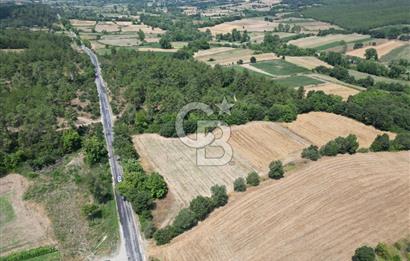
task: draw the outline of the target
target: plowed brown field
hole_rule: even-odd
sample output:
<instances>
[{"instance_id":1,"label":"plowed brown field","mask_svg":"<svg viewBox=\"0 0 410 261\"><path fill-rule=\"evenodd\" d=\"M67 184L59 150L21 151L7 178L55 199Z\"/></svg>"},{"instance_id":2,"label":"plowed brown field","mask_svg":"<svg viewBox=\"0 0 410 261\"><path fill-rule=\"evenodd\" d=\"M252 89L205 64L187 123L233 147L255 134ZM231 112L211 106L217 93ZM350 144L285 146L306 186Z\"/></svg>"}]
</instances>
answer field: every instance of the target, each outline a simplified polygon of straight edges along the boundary
<instances>
[{"instance_id":1,"label":"plowed brown field","mask_svg":"<svg viewBox=\"0 0 410 261\"><path fill-rule=\"evenodd\" d=\"M231 198L227 206L216 210L204 222L173 240L169 245L151 248L150 254L164 260L195 261L204 260L208 261L265 260L350 260L356 248L364 244L375 245L381 241L394 242L410 233L409 220L410 206L408 202L410 191L410 152L393 153L392 152L349 155L325 158L315 162L311 162L303 168L278 181L270 180L255 189Z\"/></svg>"}]
</instances>

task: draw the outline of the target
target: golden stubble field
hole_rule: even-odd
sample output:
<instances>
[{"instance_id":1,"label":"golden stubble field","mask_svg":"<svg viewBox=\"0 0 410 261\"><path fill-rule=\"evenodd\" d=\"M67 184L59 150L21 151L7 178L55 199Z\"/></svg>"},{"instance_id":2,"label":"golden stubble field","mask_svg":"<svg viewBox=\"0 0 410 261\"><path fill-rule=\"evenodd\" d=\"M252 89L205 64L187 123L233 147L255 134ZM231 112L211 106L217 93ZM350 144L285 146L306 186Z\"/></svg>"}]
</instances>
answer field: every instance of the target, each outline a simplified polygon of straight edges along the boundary
<instances>
[{"instance_id":1,"label":"golden stubble field","mask_svg":"<svg viewBox=\"0 0 410 261\"><path fill-rule=\"evenodd\" d=\"M375 46L368 46L358 49L347 52L346 54L350 56L354 56L362 58L365 58L365 53L367 49L373 48L377 51L379 58L387 54L393 50L404 45L408 45L410 44L403 41L395 40L390 40L392 41L385 42Z\"/></svg>"},{"instance_id":2,"label":"golden stubble field","mask_svg":"<svg viewBox=\"0 0 410 261\"><path fill-rule=\"evenodd\" d=\"M369 38L369 36L368 35L364 35L353 33L355 34L340 34L321 36L313 36L289 41L289 44L295 45L302 48L313 48L318 47L335 42L341 41L350 42L361 40Z\"/></svg>"},{"instance_id":3,"label":"golden stubble field","mask_svg":"<svg viewBox=\"0 0 410 261\"><path fill-rule=\"evenodd\" d=\"M150 254L165 261L172 260L190 261L195 260L217 261L222 260L232 261L237 260L296 260L350 260L355 249L365 244L374 246L379 242L393 242L410 234L408 196L410 192L409 152L383 152L329 157L308 164L278 181L270 179L258 187L242 194L235 193L226 206L216 210L205 220L191 230L179 236L166 246L150 248Z\"/></svg>"},{"instance_id":4,"label":"golden stubble field","mask_svg":"<svg viewBox=\"0 0 410 261\"><path fill-rule=\"evenodd\" d=\"M339 136L346 136L351 133L357 135L361 147L368 147L377 135L383 133L370 126L365 125L359 122L338 115L321 112L313 112L307 114L299 115L297 120L292 123L258 122L252 122L244 125L232 126L229 142L233 149L233 158L228 164L221 166L197 166L196 161L196 150L187 146L177 138L165 138L155 134L145 134L133 136L133 141L136 149L144 163L144 167L158 172L163 175L175 199L176 204L180 207L186 206L196 195L210 196L210 189L214 184L226 185L228 192L233 191L233 182L236 178L245 176L254 169L262 176L267 175L269 163L274 160L282 160L285 164L300 160L300 154L302 150L312 144L320 146Z\"/></svg>"},{"instance_id":5,"label":"golden stubble field","mask_svg":"<svg viewBox=\"0 0 410 261\"><path fill-rule=\"evenodd\" d=\"M325 83L311 86L305 86L306 95L309 91L322 91L327 94L331 94L336 95L342 97L343 100L347 100L349 97L354 95L360 92L360 91L349 87L334 83L328 82Z\"/></svg>"}]
</instances>

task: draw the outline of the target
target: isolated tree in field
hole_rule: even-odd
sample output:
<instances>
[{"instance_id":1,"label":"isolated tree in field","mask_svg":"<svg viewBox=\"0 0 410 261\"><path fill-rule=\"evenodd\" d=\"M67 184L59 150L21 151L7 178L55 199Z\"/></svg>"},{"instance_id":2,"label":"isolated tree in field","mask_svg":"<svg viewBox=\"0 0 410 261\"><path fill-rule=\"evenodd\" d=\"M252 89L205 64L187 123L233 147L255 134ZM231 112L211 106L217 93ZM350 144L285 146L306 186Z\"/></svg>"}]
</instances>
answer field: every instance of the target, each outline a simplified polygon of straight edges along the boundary
<instances>
[{"instance_id":1,"label":"isolated tree in field","mask_svg":"<svg viewBox=\"0 0 410 261\"><path fill-rule=\"evenodd\" d=\"M258 186L260 183L260 179L259 175L255 172L252 172L247 175L246 180L247 184L253 186Z\"/></svg>"},{"instance_id":2,"label":"isolated tree in field","mask_svg":"<svg viewBox=\"0 0 410 261\"><path fill-rule=\"evenodd\" d=\"M250 63L256 63L256 59L253 55L250 59Z\"/></svg>"},{"instance_id":3,"label":"isolated tree in field","mask_svg":"<svg viewBox=\"0 0 410 261\"><path fill-rule=\"evenodd\" d=\"M81 138L77 131L72 129L70 129L65 131L64 130L62 138L63 146L64 151L68 153L72 152L80 148L81 146Z\"/></svg>"},{"instance_id":4,"label":"isolated tree in field","mask_svg":"<svg viewBox=\"0 0 410 261\"><path fill-rule=\"evenodd\" d=\"M196 225L198 221L194 213L188 208L183 208L178 214L175 218L175 219L172 225L174 227L176 234L180 234Z\"/></svg>"},{"instance_id":5,"label":"isolated tree in field","mask_svg":"<svg viewBox=\"0 0 410 261\"><path fill-rule=\"evenodd\" d=\"M212 195L211 197L214 208L217 208L225 205L228 201L228 196L226 191L226 187L223 185L215 185L211 187L211 191Z\"/></svg>"},{"instance_id":6,"label":"isolated tree in field","mask_svg":"<svg viewBox=\"0 0 410 261\"><path fill-rule=\"evenodd\" d=\"M246 191L246 186L244 178L241 177L237 178L234 182L234 191L238 192L242 192Z\"/></svg>"},{"instance_id":7,"label":"isolated tree in field","mask_svg":"<svg viewBox=\"0 0 410 261\"><path fill-rule=\"evenodd\" d=\"M375 254L373 248L367 246L363 246L357 249L356 248L355 254L352 258L352 261L374 261L375 259Z\"/></svg>"},{"instance_id":8,"label":"isolated tree in field","mask_svg":"<svg viewBox=\"0 0 410 261\"><path fill-rule=\"evenodd\" d=\"M152 197L155 199L160 199L165 197L168 191L167 185L163 177L159 174L155 172L147 176L146 180L145 181L145 185L146 189L150 192Z\"/></svg>"},{"instance_id":9,"label":"isolated tree in field","mask_svg":"<svg viewBox=\"0 0 410 261\"><path fill-rule=\"evenodd\" d=\"M146 41L145 40L145 35L144 30L143 32L140 28L138 32L137 31L138 39L142 42Z\"/></svg>"},{"instance_id":10,"label":"isolated tree in field","mask_svg":"<svg viewBox=\"0 0 410 261\"><path fill-rule=\"evenodd\" d=\"M172 46L170 41L168 37L167 36L163 36L160 40L159 43L161 47L161 48L166 49L172 49Z\"/></svg>"},{"instance_id":11,"label":"isolated tree in field","mask_svg":"<svg viewBox=\"0 0 410 261\"><path fill-rule=\"evenodd\" d=\"M363 43L359 42L358 42L354 44L353 49L358 49L363 47Z\"/></svg>"},{"instance_id":12,"label":"isolated tree in field","mask_svg":"<svg viewBox=\"0 0 410 261\"><path fill-rule=\"evenodd\" d=\"M241 65L242 63L243 65L243 60L241 59L240 58L237 62L237 64Z\"/></svg>"},{"instance_id":13,"label":"isolated tree in field","mask_svg":"<svg viewBox=\"0 0 410 261\"><path fill-rule=\"evenodd\" d=\"M269 168L269 172L268 174L269 178L274 179L279 179L283 177L284 175L283 165L281 161L279 160L278 160L270 163Z\"/></svg>"},{"instance_id":14,"label":"isolated tree in field","mask_svg":"<svg viewBox=\"0 0 410 261\"><path fill-rule=\"evenodd\" d=\"M92 136L90 137L89 137L85 140L84 145L86 159L89 164L94 164L98 162L100 162L107 156L107 152L105 146L104 140L100 139L96 136Z\"/></svg>"},{"instance_id":15,"label":"isolated tree in field","mask_svg":"<svg viewBox=\"0 0 410 261\"><path fill-rule=\"evenodd\" d=\"M370 150L375 152L384 151L388 151L390 147L390 143L389 136L386 134L382 134L384 135L377 135L377 136L373 142L370 147Z\"/></svg>"},{"instance_id":16,"label":"isolated tree in field","mask_svg":"<svg viewBox=\"0 0 410 261\"><path fill-rule=\"evenodd\" d=\"M365 57L367 60L371 60L372 59L377 61L378 59L378 55L377 50L373 48L368 48L370 49L366 49L365 53Z\"/></svg>"},{"instance_id":17,"label":"isolated tree in field","mask_svg":"<svg viewBox=\"0 0 410 261\"><path fill-rule=\"evenodd\" d=\"M213 209L212 202L210 198L201 196L196 196L190 203L189 208L195 215L195 216L198 220L202 220L206 218L208 215Z\"/></svg>"},{"instance_id":18,"label":"isolated tree in field","mask_svg":"<svg viewBox=\"0 0 410 261\"><path fill-rule=\"evenodd\" d=\"M301 153L302 158L306 158L314 161L318 160L320 158L320 154L317 146L313 145L312 145L307 148L303 149L302 154Z\"/></svg>"}]
</instances>

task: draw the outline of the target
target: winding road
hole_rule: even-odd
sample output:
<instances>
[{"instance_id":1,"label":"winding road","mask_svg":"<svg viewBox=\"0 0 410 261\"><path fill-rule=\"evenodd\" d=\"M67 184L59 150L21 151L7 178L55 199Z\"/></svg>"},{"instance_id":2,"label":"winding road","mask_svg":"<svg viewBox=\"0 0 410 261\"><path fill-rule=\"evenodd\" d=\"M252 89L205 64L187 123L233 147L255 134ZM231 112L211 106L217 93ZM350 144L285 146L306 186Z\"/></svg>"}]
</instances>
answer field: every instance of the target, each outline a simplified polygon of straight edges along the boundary
<instances>
[{"instance_id":1,"label":"winding road","mask_svg":"<svg viewBox=\"0 0 410 261\"><path fill-rule=\"evenodd\" d=\"M106 140L110 166L114 185L122 180L122 169L117 157L114 153L113 146L113 141L114 137L113 130L112 112L107 93L105 84L101 74L101 68L96 54L90 49L83 45L82 48L89 56L93 65L95 66L95 70L96 76L95 81L97 88L100 102L101 120L103 125L104 135ZM138 226L135 221L134 213L131 204L123 199L124 198L116 193L114 188L114 193L120 222L121 244L124 244L127 257L131 261L143 261L145 260L143 252L142 241Z\"/></svg>"}]
</instances>

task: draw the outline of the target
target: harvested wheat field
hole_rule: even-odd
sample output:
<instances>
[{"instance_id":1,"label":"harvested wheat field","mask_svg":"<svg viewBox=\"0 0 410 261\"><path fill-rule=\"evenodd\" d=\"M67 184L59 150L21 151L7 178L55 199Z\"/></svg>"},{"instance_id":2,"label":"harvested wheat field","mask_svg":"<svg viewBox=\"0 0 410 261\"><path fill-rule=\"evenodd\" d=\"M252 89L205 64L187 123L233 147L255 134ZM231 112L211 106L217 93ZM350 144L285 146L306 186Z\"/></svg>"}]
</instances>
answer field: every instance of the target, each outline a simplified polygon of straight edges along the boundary
<instances>
[{"instance_id":1,"label":"harvested wheat field","mask_svg":"<svg viewBox=\"0 0 410 261\"><path fill-rule=\"evenodd\" d=\"M297 120L290 123L283 123L282 125L290 129L290 130L314 144L318 146L322 146L329 141L339 136L346 136L350 134L354 134L357 136L360 147L369 147L377 135L387 133L390 138L394 138L396 134L389 132L383 132L376 129L372 126L369 126L349 118L339 115L323 112L312 112L298 115Z\"/></svg>"},{"instance_id":2,"label":"harvested wheat field","mask_svg":"<svg viewBox=\"0 0 410 261\"><path fill-rule=\"evenodd\" d=\"M198 195L210 195L210 186L217 184L222 184L227 186L228 192L233 190L233 181L238 177L244 176L254 169L262 175L266 175L269 163L274 160L281 159L286 163L300 158L300 151L311 144L302 138L301 138L279 124L271 122L252 122L247 124L231 127L231 136L228 142L232 146L233 152L233 158L227 165L221 166L197 166L196 161L196 153L195 149L188 147L177 138L165 138L155 134L146 134L134 136L134 144L146 166L157 171L163 175L170 188L175 194L176 200L183 205L187 204L194 197ZM211 148L207 148L207 153L212 152ZM168 163L173 161L173 165Z\"/></svg>"},{"instance_id":3,"label":"harvested wheat field","mask_svg":"<svg viewBox=\"0 0 410 261\"><path fill-rule=\"evenodd\" d=\"M311 70L317 67L318 66L324 66L328 68L331 68L334 67L324 62L315 57L309 56L302 56L296 57L290 56L286 56L285 59L287 61L294 64L305 68Z\"/></svg>"},{"instance_id":4,"label":"harvested wheat field","mask_svg":"<svg viewBox=\"0 0 410 261\"><path fill-rule=\"evenodd\" d=\"M90 20L81 20L75 19L71 19L69 20L71 24L75 27L91 27L95 25L96 23L96 21Z\"/></svg>"},{"instance_id":5,"label":"harvested wheat field","mask_svg":"<svg viewBox=\"0 0 410 261\"><path fill-rule=\"evenodd\" d=\"M29 185L28 180L22 176L17 174L10 174L0 179L0 197L10 203L12 210L4 213L0 213L0 251L1 255L6 255L12 252L41 246L54 244L52 228L51 227L51 223L42 207L35 203L27 201L23 201L23 195Z\"/></svg>"},{"instance_id":6,"label":"harvested wheat field","mask_svg":"<svg viewBox=\"0 0 410 261\"><path fill-rule=\"evenodd\" d=\"M118 32L120 30L120 26L116 24L113 22L99 22L95 27L96 32L104 32L102 31L111 32Z\"/></svg>"},{"instance_id":7,"label":"harvested wheat field","mask_svg":"<svg viewBox=\"0 0 410 261\"><path fill-rule=\"evenodd\" d=\"M241 31L247 30L249 32L257 32L272 31L279 25L277 23L266 21L262 18L248 18L246 19L236 20L231 22L227 22L210 27L201 28L198 30L205 32L208 28L213 35L220 34L224 34L230 32L234 29Z\"/></svg>"},{"instance_id":8,"label":"harvested wheat field","mask_svg":"<svg viewBox=\"0 0 410 261\"><path fill-rule=\"evenodd\" d=\"M278 181L270 180L253 190L232 197L227 206L218 209L196 227L176 238L168 245L161 247L153 247L150 254L164 260L198 260L253 260L350 260L356 248L364 244L375 246L378 242L393 242L410 234L408 196L410 192L409 152L385 152L350 155L343 155L321 159L317 162L311 162L303 168Z\"/></svg>"},{"instance_id":9,"label":"harvested wheat field","mask_svg":"<svg viewBox=\"0 0 410 261\"><path fill-rule=\"evenodd\" d=\"M364 35L353 33L355 34L340 34L321 36L322 37L317 36L313 36L289 41L289 44L292 44L302 48L314 48L329 44L334 42L345 41L346 43L369 38L369 36L368 35Z\"/></svg>"},{"instance_id":10,"label":"harvested wheat field","mask_svg":"<svg viewBox=\"0 0 410 261\"><path fill-rule=\"evenodd\" d=\"M200 61L206 62L211 65L214 65L218 64L223 65L229 65L236 64L238 60L242 59L244 63L250 62L250 58L253 56L259 61L264 61L269 60L278 59L278 57L272 53L266 53L254 55L252 50L248 49L239 48L223 47L219 47L217 48L213 48L206 50L201 50L196 53L195 54L194 58Z\"/></svg>"},{"instance_id":11,"label":"harvested wheat field","mask_svg":"<svg viewBox=\"0 0 410 261\"><path fill-rule=\"evenodd\" d=\"M347 52L346 54L350 56L354 56L362 58L364 58L365 52L368 49L372 48L376 49L379 57L380 58L395 49L404 45L409 44L405 42L397 40L393 40L374 46L369 46Z\"/></svg>"},{"instance_id":12,"label":"harvested wheat field","mask_svg":"<svg viewBox=\"0 0 410 261\"><path fill-rule=\"evenodd\" d=\"M310 86L305 86L305 90L307 94L310 91L322 91L327 94L331 94L336 95L342 97L343 100L347 100L349 96L354 95L361 92L357 90L349 87L338 84L328 82L322 84Z\"/></svg>"}]
</instances>

